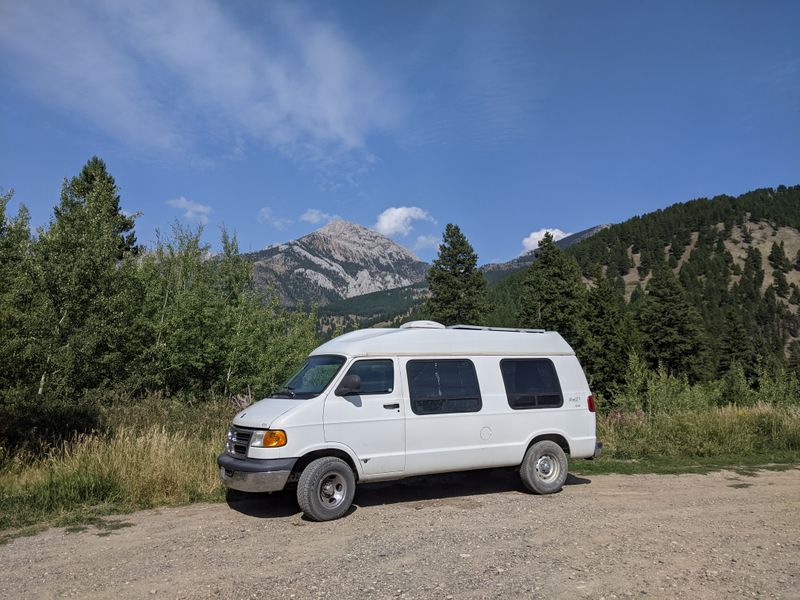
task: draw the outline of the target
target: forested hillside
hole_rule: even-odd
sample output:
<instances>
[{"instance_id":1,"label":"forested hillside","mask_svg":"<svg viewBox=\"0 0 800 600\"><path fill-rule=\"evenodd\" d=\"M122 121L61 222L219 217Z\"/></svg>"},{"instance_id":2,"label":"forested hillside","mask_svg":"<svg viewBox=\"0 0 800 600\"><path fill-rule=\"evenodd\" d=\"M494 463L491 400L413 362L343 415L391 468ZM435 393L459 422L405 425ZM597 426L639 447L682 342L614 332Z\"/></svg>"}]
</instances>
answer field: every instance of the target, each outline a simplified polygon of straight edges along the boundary
<instances>
[{"instance_id":1,"label":"forested hillside","mask_svg":"<svg viewBox=\"0 0 800 600\"><path fill-rule=\"evenodd\" d=\"M725 196L682 203L614 225L567 249L564 254L574 259L584 284L594 290L604 281L617 297L622 320L633 328L625 343L646 354L654 339L665 334L653 325L656 294L665 292L664 302L698 317L692 326L696 344L687 350L692 367L683 371L706 379L725 374L734 363L750 374L786 362L796 370L800 358L798 305L800 301L800 186L761 189L735 197ZM536 291L532 285L530 268L511 275L490 289L491 311L487 318L487 324L509 326L526 324L525 310ZM670 329L669 321L658 324L661 329Z\"/></svg>"}]
</instances>

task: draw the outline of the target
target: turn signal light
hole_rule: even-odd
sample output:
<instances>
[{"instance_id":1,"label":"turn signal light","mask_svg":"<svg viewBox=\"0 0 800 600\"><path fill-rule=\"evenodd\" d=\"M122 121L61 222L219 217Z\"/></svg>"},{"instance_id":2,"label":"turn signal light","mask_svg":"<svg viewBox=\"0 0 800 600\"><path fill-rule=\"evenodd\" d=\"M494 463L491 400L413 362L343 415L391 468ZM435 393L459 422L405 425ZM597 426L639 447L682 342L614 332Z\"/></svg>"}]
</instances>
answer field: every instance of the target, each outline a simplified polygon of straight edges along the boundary
<instances>
[{"instance_id":1,"label":"turn signal light","mask_svg":"<svg viewBox=\"0 0 800 600\"><path fill-rule=\"evenodd\" d=\"M587 399L588 405L588 409L589 411L594 413L596 411L596 407L595 402L593 395L589 395Z\"/></svg>"},{"instance_id":2,"label":"turn signal light","mask_svg":"<svg viewBox=\"0 0 800 600\"><path fill-rule=\"evenodd\" d=\"M253 436L251 442L251 446L258 447L281 447L287 445L287 438L286 433L282 430L268 430L263 432L256 432Z\"/></svg>"}]
</instances>

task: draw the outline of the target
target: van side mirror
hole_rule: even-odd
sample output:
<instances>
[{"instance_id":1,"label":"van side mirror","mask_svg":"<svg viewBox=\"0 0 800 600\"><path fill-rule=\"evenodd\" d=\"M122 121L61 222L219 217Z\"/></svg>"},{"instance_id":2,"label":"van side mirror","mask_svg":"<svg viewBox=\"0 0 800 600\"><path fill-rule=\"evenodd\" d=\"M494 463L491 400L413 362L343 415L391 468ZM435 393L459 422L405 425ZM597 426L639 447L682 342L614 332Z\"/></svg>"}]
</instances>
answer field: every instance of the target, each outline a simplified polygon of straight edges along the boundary
<instances>
[{"instance_id":1,"label":"van side mirror","mask_svg":"<svg viewBox=\"0 0 800 600\"><path fill-rule=\"evenodd\" d=\"M359 394L361 390L361 380L359 375L355 374L349 374L344 377L335 391L335 395L339 396L343 396Z\"/></svg>"}]
</instances>

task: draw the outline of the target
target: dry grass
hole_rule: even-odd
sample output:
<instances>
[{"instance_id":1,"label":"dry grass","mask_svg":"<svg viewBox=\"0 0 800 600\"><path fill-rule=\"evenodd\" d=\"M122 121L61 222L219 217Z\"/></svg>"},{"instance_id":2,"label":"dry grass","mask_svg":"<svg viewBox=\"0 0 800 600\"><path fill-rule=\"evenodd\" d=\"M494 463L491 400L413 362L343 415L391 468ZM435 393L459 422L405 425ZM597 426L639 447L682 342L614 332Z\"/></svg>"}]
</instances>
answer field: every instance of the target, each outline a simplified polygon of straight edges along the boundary
<instances>
[{"instance_id":1,"label":"dry grass","mask_svg":"<svg viewBox=\"0 0 800 600\"><path fill-rule=\"evenodd\" d=\"M205 500L219 500L224 496L219 485L215 459L220 450L234 409L224 402L208 402L194 405L152 398L133 406L117 406L106 410L105 418L109 428L106 432L82 435L53 447L43 454L19 453L0 462L0 528L20 527L39 522L65 523L89 519L98 515L169 505L176 505Z\"/></svg>"},{"instance_id":2,"label":"dry grass","mask_svg":"<svg viewBox=\"0 0 800 600\"><path fill-rule=\"evenodd\" d=\"M766 455L772 452L800 451L800 406L777 406L761 403L754 406L743 407L729 406L647 415L643 412L613 412L598 419L598 437L603 441L608 457L627 459L655 457L669 457L673 458Z\"/></svg>"},{"instance_id":3,"label":"dry grass","mask_svg":"<svg viewBox=\"0 0 800 600\"><path fill-rule=\"evenodd\" d=\"M223 428L215 438L193 435L189 432L168 432L163 426L153 426L143 431L123 428L109 435L85 435L51 450L46 456L35 458L18 457L9 461L0 473L0 527L18 527L44 520L59 522L69 521L76 510L86 516L222 498L214 459L222 444Z\"/></svg>"},{"instance_id":4,"label":"dry grass","mask_svg":"<svg viewBox=\"0 0 800 600\"><path fill-rule=\"evenodd\" d=\"M110 425L109 432L81 436L52 448L42 456L19 453L0 462L0 529L21 528L41 523L63 525L76 522L91 522L101 515L124 512L164 505L177 505L200 501L220 501L224 493L218 483L215 456L220 451L227 426L234 411L225 403L177 404L154 399L151 403L112 409L106 416ZM612 459L641 459L645 469L648 460L663 460L667 457L677 463L688 457L711 457L723 464L734 464L744 456L800 452L800 407L759 404L754 406L701 409L646 415L642 412L616 412L598 418L598 435L605 445L605 456Z\"/></svg>"}]
</instances>

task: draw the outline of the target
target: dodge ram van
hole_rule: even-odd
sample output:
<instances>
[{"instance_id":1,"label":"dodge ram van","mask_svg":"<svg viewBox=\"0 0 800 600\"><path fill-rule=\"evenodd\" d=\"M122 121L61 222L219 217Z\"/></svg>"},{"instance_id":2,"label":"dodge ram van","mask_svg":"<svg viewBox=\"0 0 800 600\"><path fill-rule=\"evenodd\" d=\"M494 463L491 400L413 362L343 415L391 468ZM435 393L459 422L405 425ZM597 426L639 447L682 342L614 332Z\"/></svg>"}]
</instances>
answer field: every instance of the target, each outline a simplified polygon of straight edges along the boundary
<instances>
[{"instance_id":1,"label":"dodge ram van","mask_svg":"<svg viewBox=\"0 0 800 600\"><path fill-rule=\"evenodd\" d=\"M339 336L318 347L280 390L236 414L224 450L217 460L223 485L245 492L273 492L296 486L298 504L308 518L321 521L339 518L347 512L353 500L357 482L382 481L414 476L484 468L517 467L525 486L534 493L547 494L559 491L567 478L568 458L593 458L603 447L596 440L595 406L587 380L571 346L557 333L540 330L493 328L460 325L449 327L430 321L414 321L395 328L359 330Z\"/></svg>"}]
</instances>

